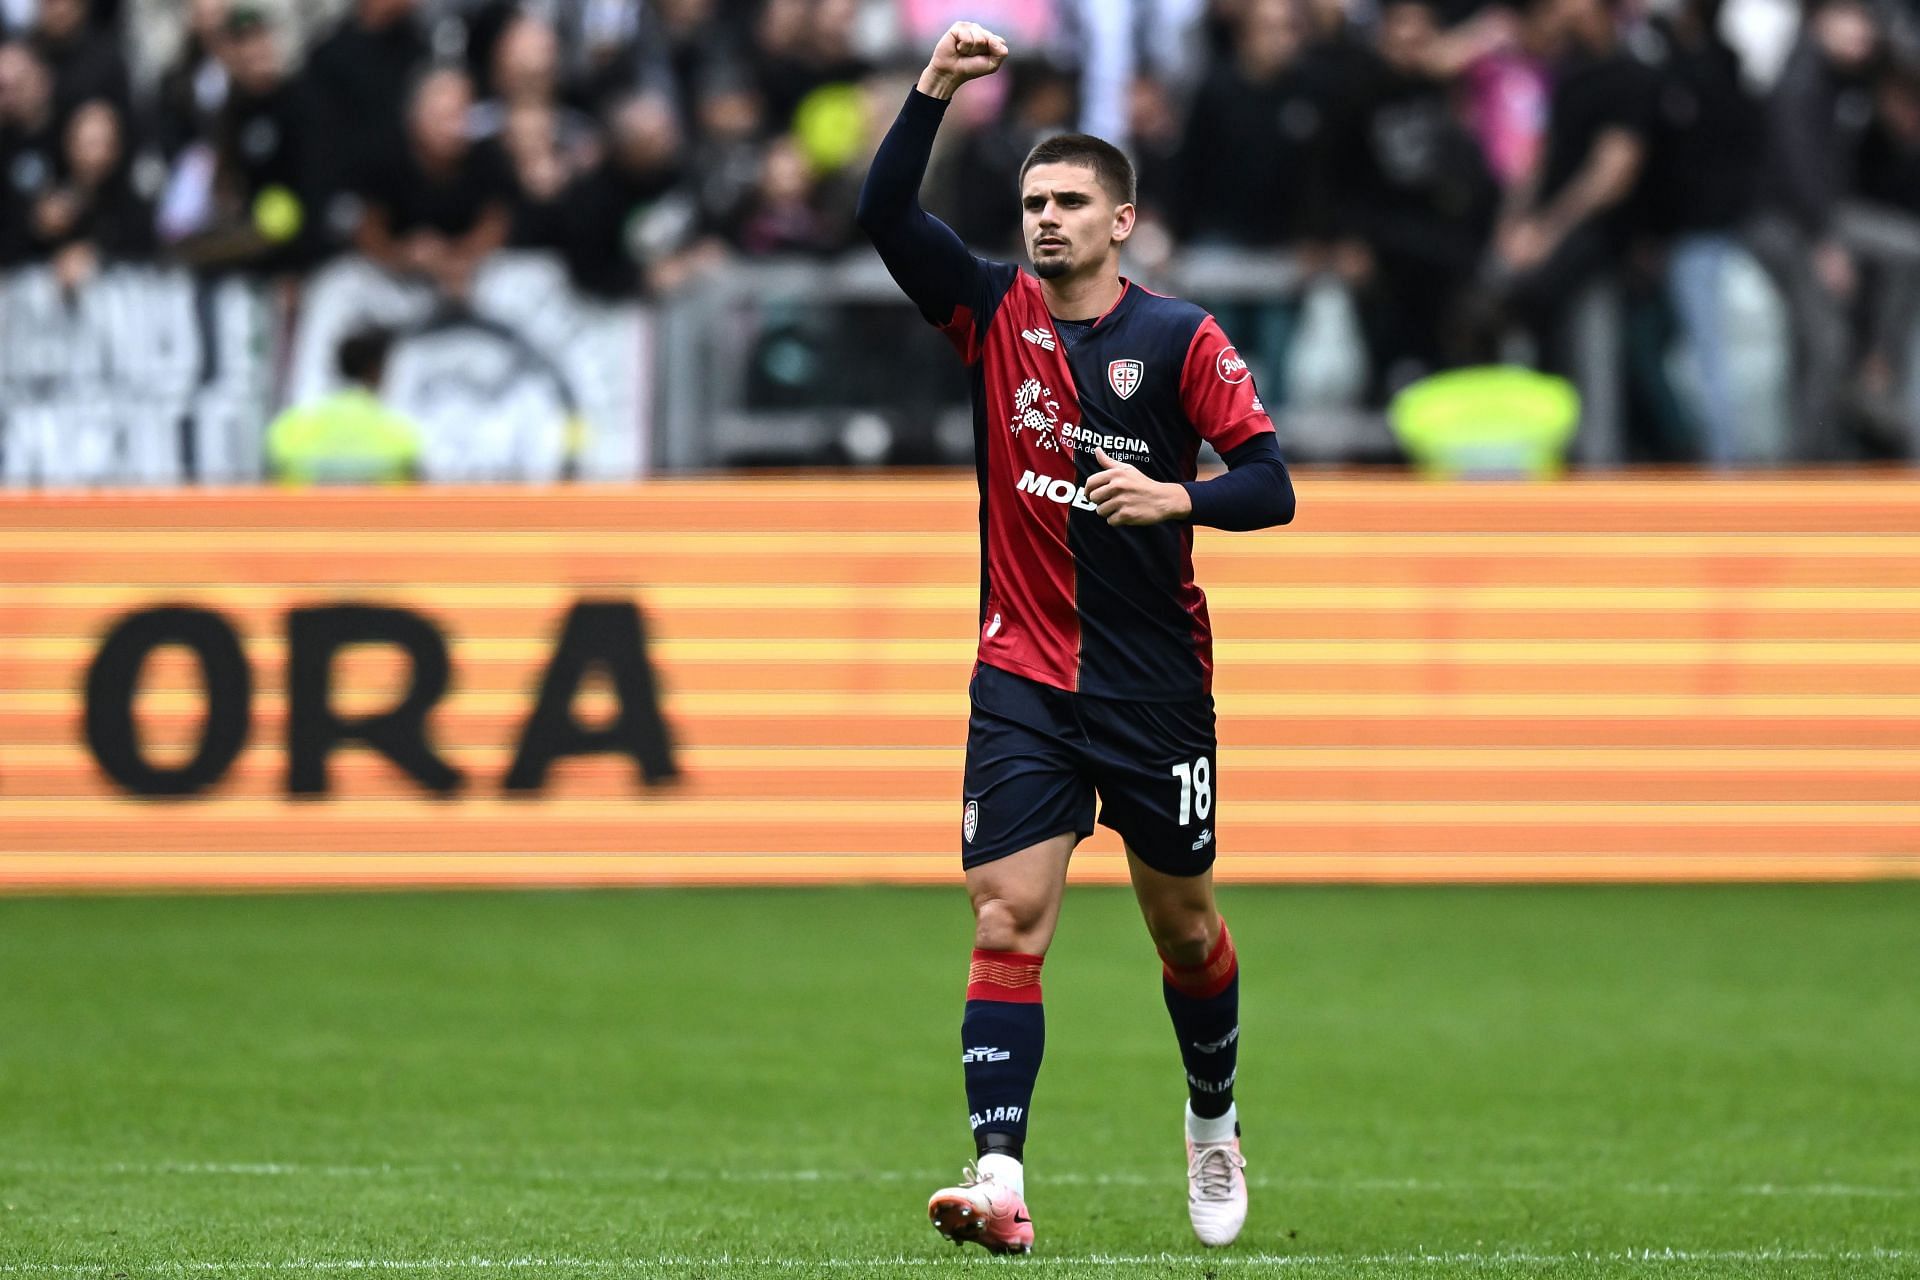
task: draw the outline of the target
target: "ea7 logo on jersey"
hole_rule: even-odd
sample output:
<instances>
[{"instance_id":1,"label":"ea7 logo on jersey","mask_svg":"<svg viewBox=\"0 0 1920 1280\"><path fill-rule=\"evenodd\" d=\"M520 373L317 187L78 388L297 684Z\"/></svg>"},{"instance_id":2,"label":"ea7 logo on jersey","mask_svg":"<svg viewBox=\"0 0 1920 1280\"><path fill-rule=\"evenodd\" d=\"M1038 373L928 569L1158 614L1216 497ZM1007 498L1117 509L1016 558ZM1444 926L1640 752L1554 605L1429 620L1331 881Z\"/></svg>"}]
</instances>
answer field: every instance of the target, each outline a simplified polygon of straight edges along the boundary
<instances>
[{"instance_id":1,"label":"ea7 logo on jersey","mask_svg":"<svg viewBox=\"0 0 1920 1280\"><path fill-rule=\"evenodd\" d=\"M1222 380L1230 384L1238 384L1247 380L1250 375L1249 365L1238 355L1236 348L1230 346L1222 350L1217 358L1217 370Z\"/></svg>"},{"instance_id":2,"label":"ea7 logo on jersey","mask_svg":"<svg viewBox=\"0 0 1920 1280\"><path fill-rule=\"evenodd\" d=\"M1025 340L1049 352L1057 350L1056 340L1049 330L1038 328L1024 329L1021 335Z\"/></svg>"},{"instance_id":3,"label":"ea7 logo on jersey","mask_svg":"<svg viewBox=\"0 0 1920 1280\"><path fill-rule=\"evenodd\" d=\"M1143 363L1136 359L1121 359L1110 362L1108 369L1109 382L1115 392L1124 400L1130 398L1139 387L1143 378Z\"/></svg>"}]
</instances>

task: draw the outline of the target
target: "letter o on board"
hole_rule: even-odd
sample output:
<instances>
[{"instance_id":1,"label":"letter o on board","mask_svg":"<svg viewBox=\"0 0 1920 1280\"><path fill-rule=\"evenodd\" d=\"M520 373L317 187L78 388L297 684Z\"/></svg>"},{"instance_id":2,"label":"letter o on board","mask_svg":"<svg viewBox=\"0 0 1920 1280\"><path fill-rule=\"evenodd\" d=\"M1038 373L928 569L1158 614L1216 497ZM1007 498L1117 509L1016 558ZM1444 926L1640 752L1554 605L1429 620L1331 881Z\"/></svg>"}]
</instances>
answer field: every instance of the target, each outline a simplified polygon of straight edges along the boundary
<instances>
[{"instance_id":1,"label":"letter o on board","mask_svg":"<svg viewBox=\"0 0 1920 1280\"><path fill-rule=\"evenodd\" d=\"M243 748L250 733L252 679L238 636L221 614L194 607L164 606L134 612L117 623L107 635L88 670L85 693L87 743L101 769L124 790L140 796L182 796L200 793L220 781ZM205 720L193 758L177 768L157 768L143 755L133 704L148 657L157 649L177 645L191 649L200 666L205 687Z\"/></svg>"}]
</instances>

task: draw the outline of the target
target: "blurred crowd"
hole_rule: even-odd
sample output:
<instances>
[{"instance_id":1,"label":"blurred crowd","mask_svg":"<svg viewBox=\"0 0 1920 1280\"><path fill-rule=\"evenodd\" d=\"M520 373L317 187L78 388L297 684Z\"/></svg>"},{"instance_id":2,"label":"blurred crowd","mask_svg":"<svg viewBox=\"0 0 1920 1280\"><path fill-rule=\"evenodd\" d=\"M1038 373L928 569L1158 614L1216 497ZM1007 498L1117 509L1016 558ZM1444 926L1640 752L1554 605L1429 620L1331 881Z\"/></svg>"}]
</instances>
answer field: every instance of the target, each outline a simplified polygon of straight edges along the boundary
<instances>
[{"instance_id":1,"label":"blurred crowd","mask_svg":"<svg viewBox=\"0 0 1920 1280\"><path fill-rule=\"evenodd\" d=\"M1177 0L1005 0L965 6L909 0L0 0L0 268L42 262L75 287L112 260L162 260L293 281L328 257L352 251L462 298L480 262L506 247L559 252L582 290L614 297L660 295L730 258L836 254L858 245L851 212L864 166L939 30L961 15L1007 30L1019 56L955 105L927 200L981 251L1017 256L1019 160L1045 134L1082 127L1125 144L1140 169L1141 226L1132 253L1144 269L1211 251L1283 250L1352 297L1377 402L1426 372L1522 353L1549 369L1566 363L1571 310L1597 280L1622 296L1648 456L1739 460L1725 274L1737 255L1763 267L1791 323L1796 458L1824 460L1905 452L1899 405L1920 298L1920 12L1907 0ZM1298 309L1280 301L1222 315L1256 363L1283 349ZM1660 373L1670 348L1686 351L1694 394L1681 410Z\"/></svg>"}]
</instances>

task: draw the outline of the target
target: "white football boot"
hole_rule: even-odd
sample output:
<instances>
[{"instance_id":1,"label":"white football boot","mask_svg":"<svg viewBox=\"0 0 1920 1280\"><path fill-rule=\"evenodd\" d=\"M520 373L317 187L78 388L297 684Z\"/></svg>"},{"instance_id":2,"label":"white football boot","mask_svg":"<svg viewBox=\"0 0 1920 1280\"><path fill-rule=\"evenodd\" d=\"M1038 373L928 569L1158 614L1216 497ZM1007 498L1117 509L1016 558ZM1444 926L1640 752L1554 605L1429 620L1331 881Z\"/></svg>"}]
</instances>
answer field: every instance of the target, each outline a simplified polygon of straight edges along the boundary
<instances>
[{"instance_id":1,"label":"white football boot","mask_svg":"<svg viewBox=\"0 0 1920 1280\"><path fill-rule=\"evenodd\" d=\"M1238 1134L1237 1107L1231 1107L1224 1117L1209 1119L1196 1117L1189 1106L1186 1111L1186 1146L1188 1161L1189 1213L1195 1234L1204 1245L1217 1247L1233 1243L1243 1227L1248 1209L1248 1190Z\"/></svg>"}]
</instances>

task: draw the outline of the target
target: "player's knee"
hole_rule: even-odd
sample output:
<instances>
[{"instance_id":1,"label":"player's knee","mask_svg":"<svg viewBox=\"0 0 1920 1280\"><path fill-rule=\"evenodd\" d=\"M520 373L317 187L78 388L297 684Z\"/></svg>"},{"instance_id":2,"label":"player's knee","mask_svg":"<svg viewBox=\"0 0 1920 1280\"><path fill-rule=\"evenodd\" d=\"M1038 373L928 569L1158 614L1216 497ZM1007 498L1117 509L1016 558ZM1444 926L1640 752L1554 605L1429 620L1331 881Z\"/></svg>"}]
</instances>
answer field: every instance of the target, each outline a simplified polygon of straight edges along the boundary
<instances>
[{"instance_id":1,"label":"player's knee","mask_svg":"<svg viewBox=\"0 0 1920 1280\"><path fill-rule=\"evenodd\" d=\"M973 901L976 923L974 947L981 950L1016 951L1032 954L1044 954L1047 939L1043 935L1047 914L1046 904L1041 902L1025 902L1001 896L983 895Z\"/></svg>"},{"instance_id":2,"label":"player's knee","mask_svg":"<svg viewBox=\"0 0 1920 1280\"><path fill-rule=\"evenodd\" d=\"M1147 916L1148 929L1158 951L1169 963L1184 967L1204 964L1218 938L1219 923L1217 914L1210 910L1172 910L1153 912Z\"/></svg>"}]
</instances>

